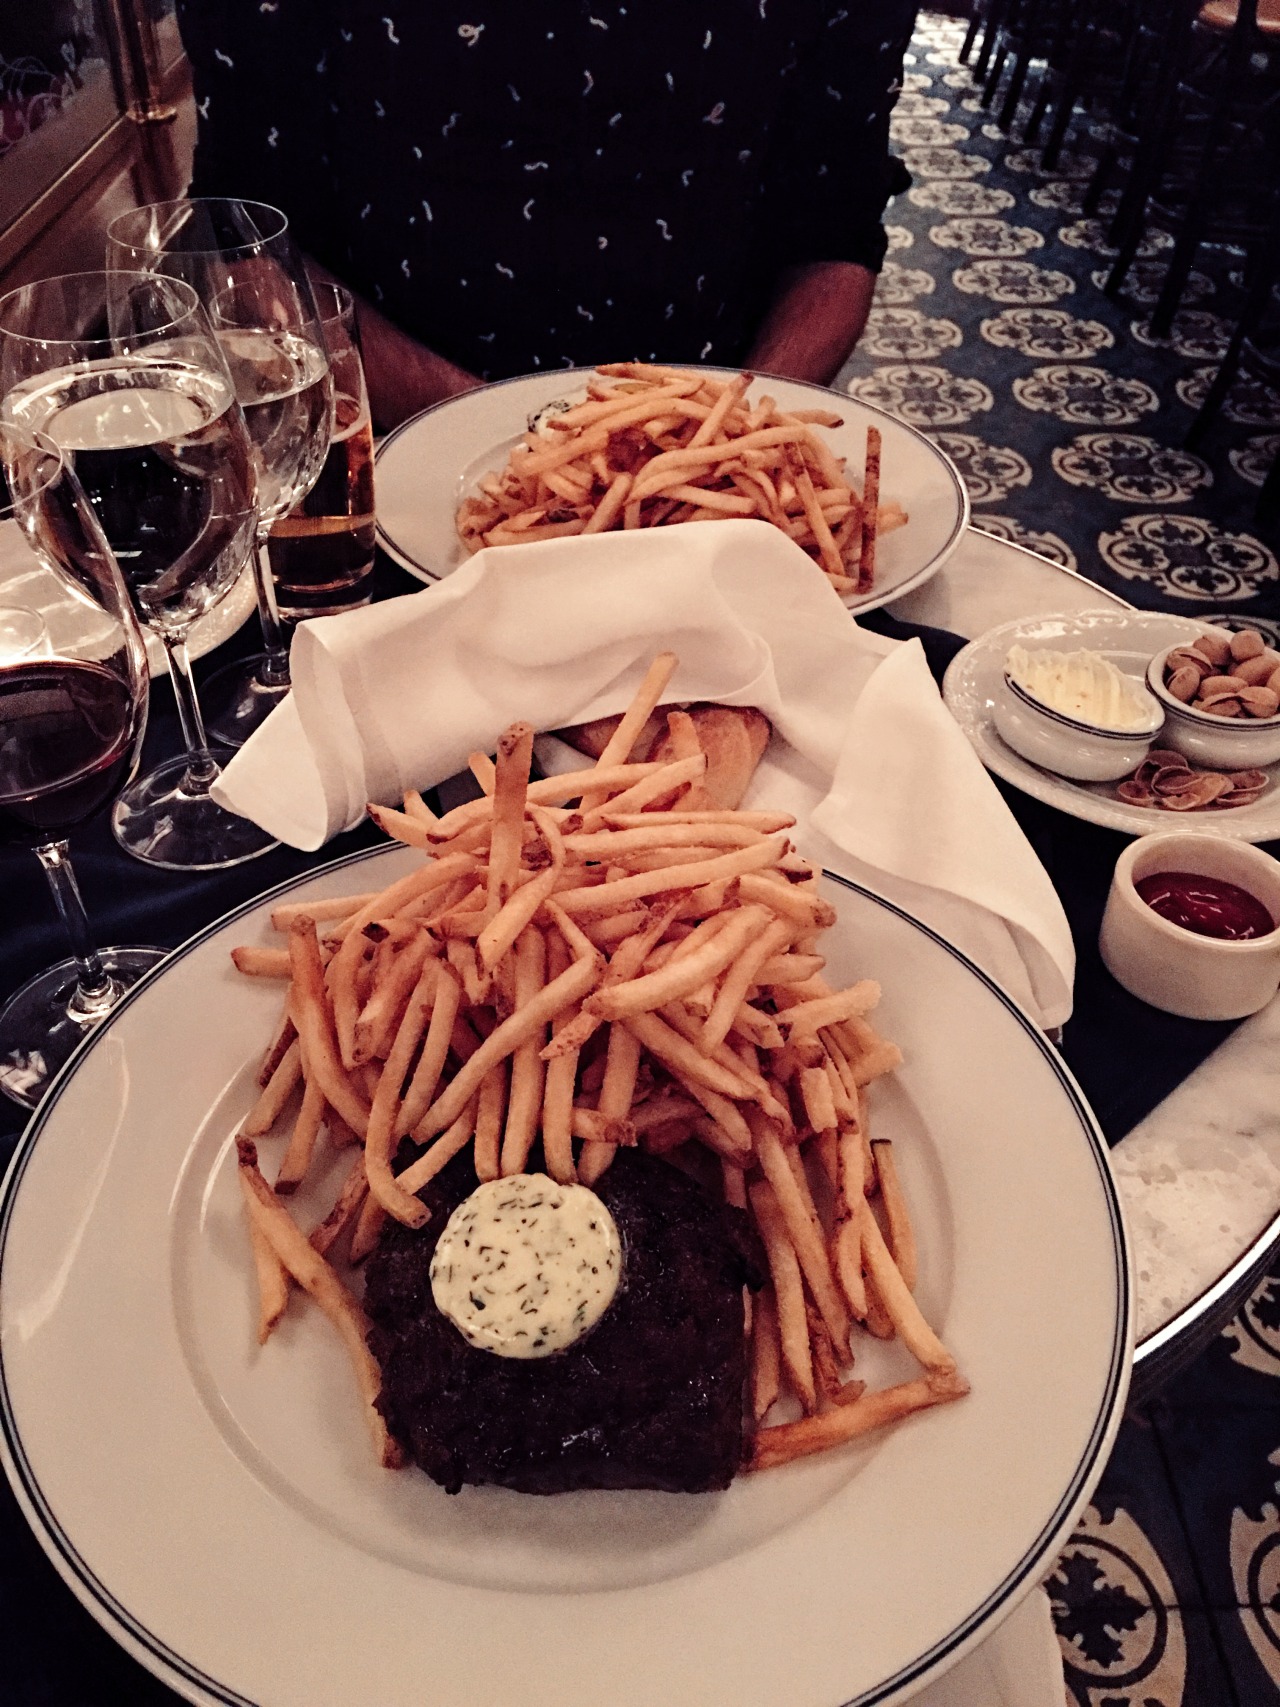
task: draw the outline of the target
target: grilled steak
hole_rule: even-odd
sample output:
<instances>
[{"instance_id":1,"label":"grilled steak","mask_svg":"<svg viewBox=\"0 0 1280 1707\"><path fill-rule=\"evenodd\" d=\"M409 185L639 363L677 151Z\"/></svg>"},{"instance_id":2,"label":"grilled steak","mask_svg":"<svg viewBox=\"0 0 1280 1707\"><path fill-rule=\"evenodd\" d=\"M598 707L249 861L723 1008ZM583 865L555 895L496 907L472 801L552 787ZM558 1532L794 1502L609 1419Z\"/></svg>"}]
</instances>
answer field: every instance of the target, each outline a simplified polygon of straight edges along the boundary
<instances>
[{"instance_id":1,"label":"grilled steak","mask_svg":"<svg viewBox=\"0 0 1280 1707\"><path fill-rule=\"evenodd\" d=\"M435 1305L429 1277L432 1254L450 1213L477 1185L469 1154L462 1154L420 1192L433 1214L420 1232L389 1221L368 1266L365 1303L373 1324L368 1342L382 1369L381 1409L391 1431L428 1475L454 1493L465 1483L495 1483L526 1492L552 1493L581 1488L647 1488L692 1492L726 1488L740 1464L746 1363L742 1287L761 1284L760 1262L747 1216L722 1204L672 1165L630 1148L620 1152L596 1189L616 1220L625 1255L620 1293L593 1331L564 1351L543 1359L515 1360L472 1347Z\"/></svg>"}]
</instances>

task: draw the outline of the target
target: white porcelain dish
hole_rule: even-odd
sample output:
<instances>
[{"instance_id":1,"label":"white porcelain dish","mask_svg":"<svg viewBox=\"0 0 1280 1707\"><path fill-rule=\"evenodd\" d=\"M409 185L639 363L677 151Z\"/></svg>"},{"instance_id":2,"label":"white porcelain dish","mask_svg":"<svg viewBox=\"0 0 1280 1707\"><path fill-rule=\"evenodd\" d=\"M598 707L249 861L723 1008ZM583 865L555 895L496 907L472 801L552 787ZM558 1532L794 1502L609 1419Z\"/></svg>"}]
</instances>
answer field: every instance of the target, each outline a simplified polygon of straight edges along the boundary
<instances>
[{"instance_id":1,"label":"white porcelain dish","mask_svg":"<svg viewBox=\"0 0 1280 1707\"><path fill-rule=\"evenodd\" d=\"M988 769L1030 796L1080 819L1139 836L1169 828L1172 814L1160 808L1137 807L1116 797L1114 783L1079 782L1054 774L1015 752L1002 738L995 724L995 709L1009 648L1014 644L1051 646L1065 651L1084 646L1108 652L1118 663L1125 656L1131 673L1141 675L1154 652L1195 638L1202 625L1178 616L1110 608L1073 614L1029 617L1003 624L976 638L958 653L946 671L943 687L945 702ZM1268 766L1269 786L1254 804L1227 810L1195 812L1194 827L1200 833L1255 843L1280 839L1280 765Z\"/></svg>"},{"instance_id":2,"label":"white porcelain dish","mask_svg":"<svg viewBox=\"0 0 1280 1707\"><path fill-rule=\"evenodd\" d=\"M452 573L468 558L454 529L457 507L483 474L500 469L526 429L528 418L553 400L582 394L590 370L561 370L502 381L446 401L406 421L382 441L375 460L378 543L408 572L427 583ZM879 426L882 436L881 500L901 503L910 521L879 540L875 588L867 595L850 595L844 600L851 610L872 610L924 583L939 569L962 538L970 514L967 491L953 463L937 445L909 425L877 409L828 388L762 376L747 396L771 395L783 409L827 409L842 416L842 427L815 429L860 478L868 423ZM726 377L732 370L708 368L706 372Z\"/></svg>"},{"instance_id":3,"label":"white porcelain dish","mask_svg":"<svg viewBox=\"0 0 1280 1707\"><path fill-rule=\"evenodd\" d=\"M1073 717L1048 706L1014 679L1006 668L999 682L993 712L996 728L1008 746L1024 758L1056 774L1078 781L1115 781L1135 771L1150 750L1164 721L1164 714L1157 700L1144 688L1140 689L1148 711L1146 726L1137 730L1109 728Z\"/></svg>"},{"instance_id":4,"label":"white porcelain dish","mask_svg":"<svg viewBox=\"0 0 1280 1707\"><path fill-rule=\"evenodd\" d=\"M1267 718L1221 718L1182 702L1169 692L1164 677L1166 660L1170 647L1164 647L1151 659L1147 673L1147 684L1165 711L1167 721L1162 742L1200 766L1230 770L1268 767L1280 761L1280 715Z\"/></svg>"},{"instance_id":5,"label":"white porcelain dish","mask_svg":"<svg viewBox=\"0 0 1280 1707\"><path fill-rule=\"evenodd\" d=\"M0 524L0 597L25 603L39 610L57 601L53 573L31 552L16 522ZM200 659L238 631L257 608L252 566L248 564L222 600L193 624L187 641L191 659ZM165 649L155 633L143 628L151 676L167 675L168 665Z\"/></svg>"},{"instance_id":6,"label":"white porcelain dish","mask_svg":"<svg viewBox=\"0 0 1280 1707\"><path fill-rule=\"evenodd\" d=\"M1280 922L1280 863L1258 848L1198 834L1178 832L1141 837L1126 848L1117 862L1098 940L1103 961L1122 986L1143 1001L1172 1014L1200 1020L1234 1020L1253 1014L1270 1002L1280 987L1280 928L1248 941L1221 940L1193 932L1160 916L1136 891L1137 882L1161 872L1179 872L1231 882L1255 897Z\"/></svg>"},{"instance_id":7,"label":"white porcelain dish","mask_svg":"<svg viewBox=\"0 0 1280 1707\"><path fill-rule=\"evenodd\" d=\"M841 1451L737 1482L724 1496L586 1493L539 1500L490 1488L450 1498L418 1472L387 1473L373 1463L350 1372L333 1332L316 1310L295 1306L267 1348L254 1345L252 1283L231 1139L252 1098L254 1067L280 992L233 974L228 945L266 938L267 896L211 928L130 994L56 1083L13 1162L0 1206L0 1441L9 1478L48 1555L86 1606L135 1656L193 1702L281 1707L419 1707L519 1701L522 1707L646 1707L659 1699L693 1707L822 1707L900 1703L978 1642L1048 1570L1102 1471L1119 1421L1133 1345L1127 1248L1104 1142L1059 1054L1003 993L924 926L865 891L830 881L839 921L829 938L834 976L880 975L883 1025L907 1054L903 1070L873 1093L873 1122L898 1142L922 1252L920 1298L973 1383L971 1396ZM403 850L343 862L290 887L300 897L367 890L409 870L417 856ZM864 1365L871 1382L894 1378L900 1347L874 1346Z\"/></svg>"}]
</instances>

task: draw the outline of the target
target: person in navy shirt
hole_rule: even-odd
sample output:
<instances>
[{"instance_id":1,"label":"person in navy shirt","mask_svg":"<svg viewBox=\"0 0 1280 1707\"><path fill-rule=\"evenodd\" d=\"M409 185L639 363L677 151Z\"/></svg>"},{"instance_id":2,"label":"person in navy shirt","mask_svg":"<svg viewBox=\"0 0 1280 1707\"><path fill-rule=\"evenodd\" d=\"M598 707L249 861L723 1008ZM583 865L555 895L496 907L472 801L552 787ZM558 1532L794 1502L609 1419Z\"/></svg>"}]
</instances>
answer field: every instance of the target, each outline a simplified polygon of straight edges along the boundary
<instances>
[{"instance_id":1,"label":"person in navy shirt","mask_svg":"<svg viewBox=\"0 0 1280 1707\"><path fill-rule=\"evenodd\" d=\"M627 359L740 366L821 382L832 379L863 328L886 245L881 219L893 180L887 127L915 11L898 0L625 0L380 0L178 0L181 29L194 72L199 128L193 192L266 200L283 208L309 256L356 291L375 418L382 427L479 382L542 369Z\"/></svg>"}]
</instances>

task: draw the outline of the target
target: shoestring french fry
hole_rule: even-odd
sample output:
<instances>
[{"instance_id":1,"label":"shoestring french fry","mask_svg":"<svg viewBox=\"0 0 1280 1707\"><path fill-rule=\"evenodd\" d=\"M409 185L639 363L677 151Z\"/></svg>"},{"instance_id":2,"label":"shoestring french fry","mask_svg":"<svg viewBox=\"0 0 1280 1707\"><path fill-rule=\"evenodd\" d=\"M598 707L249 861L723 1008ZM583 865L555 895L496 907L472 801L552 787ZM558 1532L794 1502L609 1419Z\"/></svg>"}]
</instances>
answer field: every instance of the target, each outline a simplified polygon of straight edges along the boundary
<instances>
[{"instance_id":1,"label":"shoestring french fry","mask_svg":"<svg viewBox=\"0 0 1280 1707\"><path fill-rule=\"evenodd\" d=\"M398 1468L403 1456L400 1447L390 1436L375 1403L381 1384L381 1373L367 1345L368 1323L361 1306L323 1257L309 1243L260 1173L253 1141L240 1139L238 1146L239 1175L251 1224L256 1227L295 1281L311 1295L336 1328L354 1367L369 1429L381 1464Z\"/></svg>"},{"instance_id":2,"label":"shoestring french fry","mask_svg":"<svg viewBox=\"0 0 1280 1707\"><path fill-rule=\"evenodd\" d=\"M562 1184L598 1182L622 1144L695 1168L699 1155L760 1236L771 1282L751 1303L748 1410L756 1423L748 1467L763 1468L833 1445L966 1390L953 1358L912 1297L920 1255L891 1141L869 1133L875 1081L902 1057L871 1021L881 991L871 979L834 989L824 978L820 934L836 917L791 842L786 813L680 809L673 789L707 772L707 755L638 765L629 754L677 666L667 653L654 662L599 763L565 778L530 781L532 727L514 724L497 743L497 766L474 762L486 795L438 819L392 808L379 821L421 863L381 891L273 910L286 946L242 945L232 959L251 979L282 964L283 1010L259 1068L260 1092L243 1125L240 1178L250 1219L258 1334L266 1341L295 1296L310 1292L341 1330L365 1398L378 1391L363 1355L357 1272L389 1217L417 1229L430 1217L419 1191L464 1151L482 1180L543 1168ZM857 1334L899 1338L924 1376L878 1394L847 1378ZM257 1167L252 1139L281 1144L274 1190ZM665 399L703 408L697 422L712 422L714 407L686 392ZM719 433L742 406L737 396L721 409ZM383 1461L393 1449L372 1427Z\"/></svg>"},{"instance_id":3,"label":"shoestring french fry","mask_svg":"<svg viewBox=\"0 0 1280 1707\"><path fill-rule=\"evenodd\" d=\"M862 491L818 430L842 427L843 415L819 409L784 411L767 395L751 406L745 396L755 376L746 372L726 381L706 372L666 370L621 373L611 365L600 368L588 385L589 401L546 416L542 429L527 431L501 471L484 477L459 507L456 530L468 549L724 517L759 517L787 532L827 574L838 591L870 591L874 583L877 539L910 519L898 503L880 504L881 433L868 427Z\"/></svg>"}]
</instances>

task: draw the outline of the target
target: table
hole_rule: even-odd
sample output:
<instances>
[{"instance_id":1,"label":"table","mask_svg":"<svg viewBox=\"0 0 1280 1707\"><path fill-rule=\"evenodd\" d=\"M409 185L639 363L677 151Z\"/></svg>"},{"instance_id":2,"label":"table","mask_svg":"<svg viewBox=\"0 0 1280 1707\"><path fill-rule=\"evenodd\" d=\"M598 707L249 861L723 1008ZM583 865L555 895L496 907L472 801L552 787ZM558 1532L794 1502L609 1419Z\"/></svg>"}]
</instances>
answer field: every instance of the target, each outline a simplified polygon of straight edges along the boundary
<instances>
[{"instance_id":1,"label":"table","mask_svg":"<svg viewBox=\"0 0 1280 1707\"><path fill-rule=\"evenodd\" d=\"M1115 1165L1134 1237L1142 1339L1138 1365L1164 1371L1172 1359L1190 1355L1235 1307L1253 1272L1280 1238L1280 1133L1266 1110L1258 1064L1280 1019L1280 1003L1240 1029L1115 1147ZM1019 547L971 530L936 579L890 606L891 616L970 637L1001 621L1052 610L1071 611L1121 603L1093 584ZM124 897L123 874L133 870L114 849L104 825L93 825L75 838L77 862L93 916L113 916L113 936L174 944L199 923L316 861L283 849L229 873L183 877L152 872ZM992 1640L926 1694L928 1707L995 1707L1014 1698L1014 1681L1044 1676L1036 1701L1054 1695L1056 1654L1042 1597L1032 1597ZM52 958L59 943L34 860L5 859L8 976L24 976ZM154 1699L148 1694L113 1695L111 1678L134 1670L105 1636L95 1650L102 1694L81 1697L64 1688L50 1695L44 1673L24 1695L22 1674L0 1678L0 1702L23 1706L35 1693L56 1703L74 1699ZM170 690L160 685L147 762L173 737ZM326 856L381 840L367 825L331 843ZM22 1124L18 1109L0 1108L0 1157ZM380 569L383 594L416 590L416 585L384 563ZM0 1560L0 1582L22 1580L22 1547ZM1111 851L1105 836L1093 851L1095 888ZM222 652L249 650L255 625L250 623ZM1030 803L1058 824L1069 851L1075 824ZM1207 1129L1203 1111L1211 1105L1215 1122ZM67 1666L84 1665L84 1656L72 1655ZM155 1701L172 1698L156 1684ZM1251 1135L1272 1126L1261 1142Z\"/></svg>"},{"instance_id":2,"label":"table","mask_svg":"<svg viewBox=\"0 0 1280 1707\"><path fill-rule=\"evenodd\" d=\"M1194 1356L1234 1314L1280 1245L1280 997L1233 1032L1200 1067L1113 1147L1111 1155L1132 1241L1136 1281L1138 1346L1135 1359L1134 1394L1148 1392ZM958 550L935 579L887 607L897 617L973 637L1000 623L1053 610L1066 613L1123 605L1114 595L1031 551L970 529Z\"/></svg>"}]
</instances>

